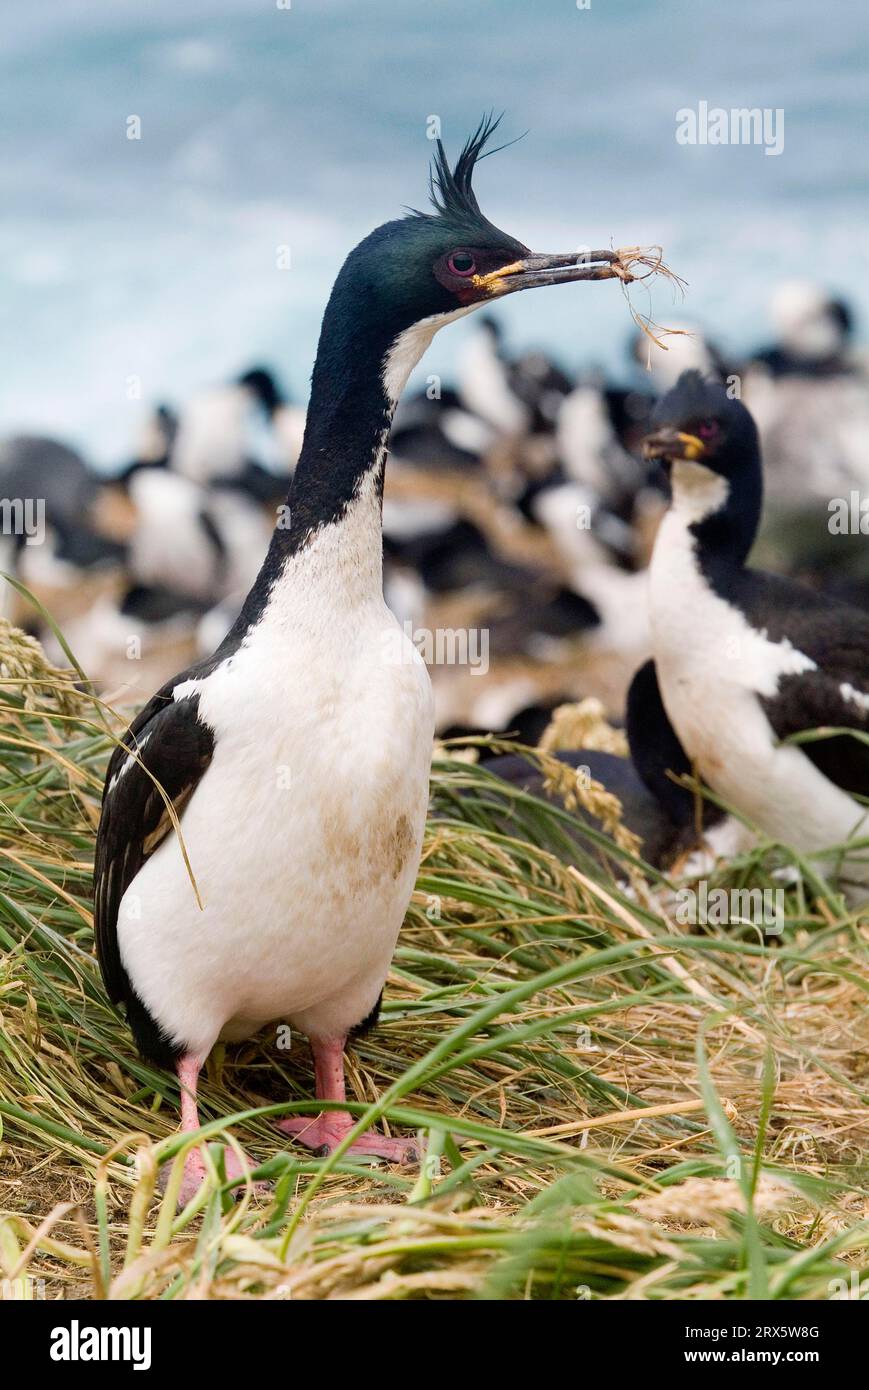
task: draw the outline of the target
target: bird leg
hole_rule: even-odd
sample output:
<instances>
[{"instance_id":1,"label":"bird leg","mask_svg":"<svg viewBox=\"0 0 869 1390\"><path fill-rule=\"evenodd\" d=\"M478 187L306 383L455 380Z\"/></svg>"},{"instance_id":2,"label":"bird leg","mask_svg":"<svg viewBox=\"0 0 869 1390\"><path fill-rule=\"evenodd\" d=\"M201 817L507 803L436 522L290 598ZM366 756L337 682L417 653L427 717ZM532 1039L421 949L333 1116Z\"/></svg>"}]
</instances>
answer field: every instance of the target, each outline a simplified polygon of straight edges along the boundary
<instances>
[{"instance_id":1,"label":"bird leg","mask_svg":"<svg viewBox=\"0 0 869 1390\"><path fill-rule=\"evenodd\" d=\"M181 1095L181 1132L186 1135L194 1133L200 1128L197 1100L197 1087L199 1075L204 1059L194 1054L186 1054L177 1061L176 1069ZM178 1197L179 1211L195 1196L205 1179L207 1170L201 1147L197 1145L187 1153L184 1163L184 1171ZM228 1180L244 1176L256 1166L251 1160L246 1168L233 1148L227 1147L225 1158L225 1172Z\"/></svg>"},{"instance_id":2,"label":"bird leg","mask_svg":"<svg viewBox=\"0 0 869 1390\"><path fill-rule=\"evenodd\" d=\"M288 1117L278 1123L278 1128L325 1157L339 1145L356 1122L348 1112L329 1110L316 1117L306 1116ZM346 1098L343 1062L345 1038L328 1041L311 1039L315 1070L316 1098L322 1101L344 1102ZM389 1138L371 1130L353 1141L347 1152L376 1156L394 1163L419 1162L420 1152L417 1140L406 1138Z\"/></svg>"}]
</instances>

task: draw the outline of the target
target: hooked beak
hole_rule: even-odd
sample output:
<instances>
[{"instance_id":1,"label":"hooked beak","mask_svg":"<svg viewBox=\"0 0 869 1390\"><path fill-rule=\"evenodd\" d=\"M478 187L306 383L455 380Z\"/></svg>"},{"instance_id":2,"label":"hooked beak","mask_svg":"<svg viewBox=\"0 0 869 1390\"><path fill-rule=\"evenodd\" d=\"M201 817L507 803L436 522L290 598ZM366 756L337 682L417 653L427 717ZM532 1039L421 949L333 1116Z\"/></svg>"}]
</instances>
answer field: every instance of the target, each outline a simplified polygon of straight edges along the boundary
<instances>
[{"instance_id":1,"label":"hooked beak","mask_svg":"<svg viewBox=\"0 0 869 1390\"><path fill-rule=\"evenodd\" d=\"M473 276L473 283L493 297L524 289L581 280L601 280L615 277L627 282L633 278L622 266L618 253L607 250L546 255L532 254L482 276Z\"/></svg>"},{"instance_id":2,"label":"hooked beak","mask_svg":"<svg viewBox=\"0 0 869 1390\"><path fill-rule=\"evenodd\" d=\"M706 444L697 436L679 431L671 427L664 427L646 436L642 445L644 457L648 460L660 459L669 462L680 459L694 461L702 459L707 452Z\"/></svg>"}]
</instances>

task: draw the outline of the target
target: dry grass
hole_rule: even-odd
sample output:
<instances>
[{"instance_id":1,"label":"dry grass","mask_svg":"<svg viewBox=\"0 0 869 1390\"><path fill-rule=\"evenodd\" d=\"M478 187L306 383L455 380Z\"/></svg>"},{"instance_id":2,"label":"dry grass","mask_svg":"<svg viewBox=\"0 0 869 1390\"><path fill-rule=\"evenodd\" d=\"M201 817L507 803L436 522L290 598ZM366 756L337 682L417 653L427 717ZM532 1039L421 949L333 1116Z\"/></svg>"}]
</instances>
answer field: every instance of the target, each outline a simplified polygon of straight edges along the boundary
<instances>
[{"instance_id":1,"label":"dry grass","mask_svg":"<svg viewBox=\"0 0 869 1390\"><path fill-rule=\"evenodd\" d=\"M235 1203L216 1169L199 1206L180 1215L156 1187L158 1165L178 1151L175 1082L136 1058L124 1025L103 997L93 953L89 899L92 844L112 719L8 630L0 635L0 1257L6 1295L62 1297L169 1298L827 1298L833 1279L866 1261L866 927L827 889L813 908L791 890L784 934L771 940L748 928L680 928L666 914L667 886L635 859L629 844L589 830L578 841L570 812L503 787L485 770L454 759L436 763L424 863L389 981L382 1025L350 1051L348 1078L357 1113L425 1131L429 1154L420 1174L286 1151L270 1122L275 1113L312 1110L310 1061L301 1039L283 1052L276 1031L212 1058L202 1100L209 1138L230 1129L275 1185L270 1197L247 1192ZM766 884L786 852L774 847L730 866L725 882Z\"/></svg>"}]
</instances>

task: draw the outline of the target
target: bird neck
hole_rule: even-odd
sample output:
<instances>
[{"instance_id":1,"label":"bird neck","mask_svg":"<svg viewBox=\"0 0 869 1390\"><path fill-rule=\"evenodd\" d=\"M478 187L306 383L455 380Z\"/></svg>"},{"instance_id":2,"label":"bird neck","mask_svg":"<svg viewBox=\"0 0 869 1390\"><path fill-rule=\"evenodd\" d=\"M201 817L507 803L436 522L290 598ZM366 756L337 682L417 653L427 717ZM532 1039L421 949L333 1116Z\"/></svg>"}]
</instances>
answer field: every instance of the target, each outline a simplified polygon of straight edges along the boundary
<instances>
[{"instance_id":1,"label":"bird neck","mask_svg":"<svg viewBox=\"0 0 869 1390\"><path fill-rule=\"evenodd\" d=\"M321 527L343 524L364 500L380 521L387 441L395 408L410 374L443 322L463 312L434 316L403 329L381 322L360 320L347 313L343 298L334 293L324 317L313 375L303 444L288 496L288 540L290 551L304 545Z\"/></svg>"},{"instance_id":2,"label":"bird neck","mask_svg":"<svg viewBox=\"0 0 869 1390\"><path fill-rule=\"evenodd\" d=\"M322 339L314 371L303 444L287 498L290 549L301 547L319 528L342 523L363 492L372 497L379 514L388 433L396 403L388 398L382 379L382 355L370 356L350 340L338 355Z\"/></svg>"},{"instance_id":3,"label":"bird neck","mask_svg":"<svg viewBox=\"0 0 869 1390\"><path fill-rule=\"evenodd\" d=\"M756 475L740 484L738 491L732 487L725 505L718 512L692 527L697 543L698 555L702 564L709 572L742 569L745 565L759 529L762 506L762 481L759 468Z\"/></svg>"},{"instance_id":4,"label":"bird neck","mask_svg":"<svg viewBox=\"0 0 869 1390\"><path fill-rule=\"evenodd\" d=\"M366 603L382 600L382 496L388 435L395 407L410 371L424 351L433 333L391 332L384 326L351 321L330 302L323 320L302 447L286 500L279 513L267 557L238 621L238 630L249 627L269 604L300 611L299 590L314 595L313 607L349 613Z\"/></svg>"},{"instance_id":5,"label":"bird neck","mask_svg":"<svg viewBox=\"0 0 869 1390\"><path fill-rule=\"evenodd\" d=\"M710 570L738 569L744 566L758 531L762 507L762 472L759 455L743 461L738 472L728 478L687 461L679 461L673 468L673 510L692 535L701 565Z\"/></svg>"}]
</instances>

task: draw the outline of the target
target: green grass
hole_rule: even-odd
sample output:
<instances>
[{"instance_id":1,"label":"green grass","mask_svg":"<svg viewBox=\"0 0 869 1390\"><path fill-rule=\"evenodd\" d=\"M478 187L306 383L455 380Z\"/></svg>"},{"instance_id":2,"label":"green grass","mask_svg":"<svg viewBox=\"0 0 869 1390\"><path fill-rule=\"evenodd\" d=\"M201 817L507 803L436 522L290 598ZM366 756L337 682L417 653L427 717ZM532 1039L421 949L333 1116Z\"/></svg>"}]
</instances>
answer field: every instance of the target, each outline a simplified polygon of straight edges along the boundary
<instances>
[{"instance_id":1,"label":"green grass","mask_svg":"<svg viewBox=\"0 0 869 1390\"><path fill-rule=\"evenodd\" d=\"M866 927L823 882L811 902L799 886L789 890L782 936L764 939L753 926L684 928L675 922L669 885L636 858L625 833L581 832L563 804L515 793L453 754L438 755L432 778L432 808L418 883L387 986L381 1026L348 1053L348 1083L355 1115L424 1132L429 1152L420 1172L369 1167L340 1154L321 1161L286 1146L271 1124L277 1114L315 1111L309 1056L302 1038L283 1050L277 1029L212 1057L202 1093L203 1133L215 1141L230 1132L274 1185L265 1197L246 1188L237 1203L221 1179L221 1147L200 1202L179 1215L157 1185L158 1167L178 1153L176 1082L137 1059L124 1024L104 997L92 947L90 876L103 770L120 722L46 665L38 649L6 629L0 635L0 1260L7 1295L58 1296L161 1298L824 1298L866 1265ZM715 883L766 887L789 851L769 845L727 866Z\"/></svg>"}]
</instances>

